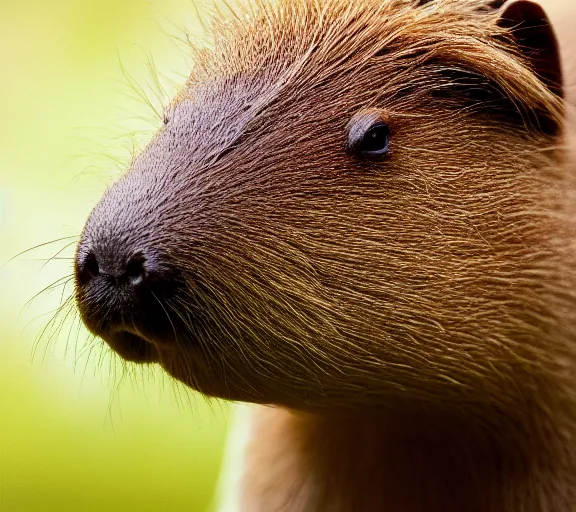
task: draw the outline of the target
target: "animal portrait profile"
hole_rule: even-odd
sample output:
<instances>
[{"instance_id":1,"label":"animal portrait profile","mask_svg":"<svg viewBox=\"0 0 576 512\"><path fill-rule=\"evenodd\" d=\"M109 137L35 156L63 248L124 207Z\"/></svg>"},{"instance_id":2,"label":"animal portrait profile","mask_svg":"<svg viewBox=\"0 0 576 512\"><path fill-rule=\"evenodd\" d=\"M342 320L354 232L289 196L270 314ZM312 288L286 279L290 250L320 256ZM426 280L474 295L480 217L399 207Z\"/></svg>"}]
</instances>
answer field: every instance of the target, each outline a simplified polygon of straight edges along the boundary
<instances>
[{"instance_id":1,"label":"animal portrait profile","mask_svg":"<svg viewBox=\"0 0 576 512\"><path fill-rule=\"evenodd\" d=\"M232 464L235 485L223 490L228 509L249 512L457 512L571 512L576 506L576 360L575 169L571 149L570 100L563 44L546 2L466 0L260 0L212 23L213 45L195 52L192 73L165 110L163 126L117 182L108 189L87 220L75 256L76 301L85 326L129 363L159 365L178 381L208 396L252 404L245 408L246 435L240 460Z\"/></svg>"}]
</instances>

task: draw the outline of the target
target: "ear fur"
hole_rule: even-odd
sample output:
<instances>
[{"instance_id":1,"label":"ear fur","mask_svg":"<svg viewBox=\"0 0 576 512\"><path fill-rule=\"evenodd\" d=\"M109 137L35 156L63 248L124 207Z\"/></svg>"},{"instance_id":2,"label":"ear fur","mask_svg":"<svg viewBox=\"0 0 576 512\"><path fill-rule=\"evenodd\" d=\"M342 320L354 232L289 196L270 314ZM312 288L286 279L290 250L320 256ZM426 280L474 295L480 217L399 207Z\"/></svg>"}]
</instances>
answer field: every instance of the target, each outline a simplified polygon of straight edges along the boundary
<instances>
[{"instance_id":1,"label":"ear fur","mask_svg":"<svg viewBox=\"0 0 576 512\"><path fill-rule=\"evenodd\" d=\"M448 81L449 87L431 94L441 97L457 97L476 106L483 107L483 112L534 128L551 136L562 132L564 117L563 94L563 82L559 46L550 22L541 6L534 1L526 0L460 0L467 3L481 16L492 16L498 32L488 35L498 46L486 46L486 54L481 59L471 58L475 50L461 48L460 55L456 56L449 51L438 59L441 64L456 62L456 66L443 68L440 72L444 82ZM420 4L427 4L426 0L420 0Z\"/></svg>"},{"instance_id":2,"label":"ear fur","mask_svg":"<svg viewBox=\"0 0 576 512\"><path fill-rule=\"evenodd\" d=\"M563 79L558 42L550 22L542 7L536 2L528 0L511 0L502 7L499 17L498 25L509 30L522 55L531 66L534 71L548 87L552 91L559 97L563 97Z\"/></svg>"},{"instance_id":3,"label":"ear fur","mask_svg":"<svg viewBox=\"0 0 576 512\"><path fill-rule=\"evenodd\" d=\"M564 97L563 84L563 75L561 65L559 46L554 30L543 8L534 0L487 0L485 5L478 10L482 12L489 12L500 9L498 25L510 31L514 41L518 46L522 55L526 58L534 71L553 92L560 97ZM435 0L419 0L416 5L423 6Z\"/></svg>"}]
</instances>

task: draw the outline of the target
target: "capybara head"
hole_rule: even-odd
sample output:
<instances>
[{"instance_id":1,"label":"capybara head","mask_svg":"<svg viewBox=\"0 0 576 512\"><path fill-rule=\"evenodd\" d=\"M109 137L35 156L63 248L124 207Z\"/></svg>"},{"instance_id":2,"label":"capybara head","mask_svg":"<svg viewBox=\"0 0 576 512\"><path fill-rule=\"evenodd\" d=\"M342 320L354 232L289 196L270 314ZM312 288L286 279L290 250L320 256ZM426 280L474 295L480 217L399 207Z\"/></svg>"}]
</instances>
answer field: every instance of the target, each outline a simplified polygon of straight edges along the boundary
<instances>
[{"instance_id":1,"label":"capybara head","mask_svg":"<svg viewBox=\"0 0 576 512\"><path fill-rule=\"evenodd\" d=\"M77 303L86 326L128 361L159 363L171 375L209 396L305 408L369 406L426 407L502 403L535 384L554 365L555 349L546 345L555 328L554 311L557 225L553 213L561 164L563 106L560 69L554 36L540 7L523 0L496 8L487 1L439 0L419 3L403 0L282 0L250 7L231 20L214 22L214 47L199 52L190 78L166 110L164 125L124 176L109 189L89 217L76 253Z\"/></svg>"}]
</instances>

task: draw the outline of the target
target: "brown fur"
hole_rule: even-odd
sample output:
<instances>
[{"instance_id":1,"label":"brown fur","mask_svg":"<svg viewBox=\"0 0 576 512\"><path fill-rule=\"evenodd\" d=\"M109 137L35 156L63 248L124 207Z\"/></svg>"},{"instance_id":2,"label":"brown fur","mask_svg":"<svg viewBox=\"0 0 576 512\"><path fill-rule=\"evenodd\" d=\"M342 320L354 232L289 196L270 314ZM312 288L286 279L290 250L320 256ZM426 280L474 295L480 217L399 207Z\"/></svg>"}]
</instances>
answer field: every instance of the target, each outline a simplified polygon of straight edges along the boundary
<instances>
[{"instance_id":1,"label":"brown fur","mask_svg":"<svg viewBox=\"0 0 576 512\"><path fill-rule=\"evenodd\" d=\"M281 407L257 410L241 500L245 511L374 511L569 512L576 502L575 304L570 190L572 186L563 139L564 102L538 75L499 18L483 1L440 0L418 7L405 0L280 0L238 13L237 19L215 24L215 48L197 52L197 67L167 112L166 124L128 172L105 196L89 218L80 247L111 254L119 247L154 247L157 258L179 281L174 293L159 301L172 329L143 325L136 312L119 312L122 328L150 343L142 353L127 353L111 327L113 303L79 284L77 299L86 324L129 359L158 362L173 376L208 395ZM346 153L346 126L363 108L387 117L392 132L390 157L372 164Z\"/></svg>"}]
</instances>

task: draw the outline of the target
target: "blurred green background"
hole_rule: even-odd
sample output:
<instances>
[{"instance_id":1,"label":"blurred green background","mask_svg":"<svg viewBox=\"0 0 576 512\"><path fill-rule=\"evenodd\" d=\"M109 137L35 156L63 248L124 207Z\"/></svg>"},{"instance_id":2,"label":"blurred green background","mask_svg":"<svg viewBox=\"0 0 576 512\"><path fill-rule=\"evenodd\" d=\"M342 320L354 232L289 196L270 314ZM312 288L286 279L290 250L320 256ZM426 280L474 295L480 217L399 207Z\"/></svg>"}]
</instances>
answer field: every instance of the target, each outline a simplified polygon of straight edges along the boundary
<instances>
[{"instance_id":1,"label":"blurred green background","mask_svg":"<svg viewBox=\"0 0 576 512\"><path fill-rule=\"evenodd\" d=\"M196 38L202 35L192 0L26 0L16 2L0 1L0 511L209 511L220 462L228 415L225 404L210 402L176 385L156 369L126 369L98 343L90 342L73 314L63 310L38 340L55 309L72 291L71 283L44 292L26 306L35 293L71 273L72 239L62 240L25 253L6 264L16 254L43 242L78 235L86 217L108 183L129 163L131 151L159 124L129 81L142 85L153 103L158 104L150 63L152 54L169 95L191 67L182 40L184 27ZM47 260L63 248L55 260Z\"/></svg>"}]
</instances>

